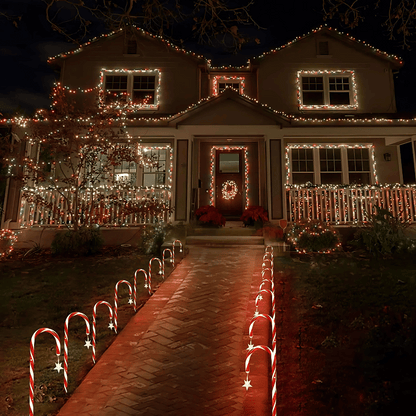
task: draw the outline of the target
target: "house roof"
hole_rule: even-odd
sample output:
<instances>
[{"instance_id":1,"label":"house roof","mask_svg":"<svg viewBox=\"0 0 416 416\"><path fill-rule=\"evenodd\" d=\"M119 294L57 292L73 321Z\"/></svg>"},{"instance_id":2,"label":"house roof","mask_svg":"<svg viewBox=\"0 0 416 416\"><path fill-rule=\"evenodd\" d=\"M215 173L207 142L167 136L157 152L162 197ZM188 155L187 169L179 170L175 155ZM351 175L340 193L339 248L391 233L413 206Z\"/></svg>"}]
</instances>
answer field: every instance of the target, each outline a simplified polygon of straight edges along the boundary
<instances>
[{"instance_id":1,"label":"house roof","mask_svg":"<svg viewBox=\"0 0 416 416\"><path fill-rule=\"evenodd\" d=\"M109 38L118 37L122 35L124 29L120 29L107 34L105 34L95 37L81 45L77 48L48 58L47 62L51 64L57 63L59 60L66 59L71 56L75 54L79 53L86 49L89 45L104 41ZM205 63L209 63L209 60L204 56L191 51L189 51L174 45L170 41L165 39L160 36L154 35L140 28L134 27L141 35L146 36L152 39L162 42L174 51L180 53L187 55L197 60Z\"/></svg>"},{"instance_id":2,"label":"house roof","mask_svg":"<svg viewBox=\"0 0 416 416\"><path fill-rule=\"evenodd\" d=\"M174 51L185 54L207 64L211 70L236 70L247 69L251 62L255 61L288 48L294 44L316 34L325 34L359 49L366 53L381 59L390 61L396 68L400 68L403 64L403 59L393 54L390 54L383 51L365 42L355 38L347 33L342 32L335 28L328 27L324 25L310 31L309 33L301 35L281 46L270 50L259 55L249 59L246 65L238 66L228 66L216 67L211 65L211 61L204 56L177 46L160 36L154 35L140 28L135 28L139 33L164 43ZM109 38L122 35L123 29L120 30L105 34L95 37L81 45L77 48L57 55L53 57L48 58L47 62L52 64L69 57L82 51L90 45L97 42L104 41Z\"/></svg>"},{"instance_id":3,"label":"house roof","mask_svg":"<svg viewBox=\"0 0 416 416\"><path fill-rule=\"evenodd\" d=\"M292 45L309 37L314 36L317 34L325 34L360 50L365 53L376 57L377 58L390 61L397 69L403 66L403 59L393 54L390 54L379 49L369 44L365 41L360 40L346 33L342 32L335 28L328 27L324 25L310 31L309 33L301 35L281 46L264 53L252 59L254 61L261 59L269 55L277 53L292 46Z\"/></svg>"}]
</instances>

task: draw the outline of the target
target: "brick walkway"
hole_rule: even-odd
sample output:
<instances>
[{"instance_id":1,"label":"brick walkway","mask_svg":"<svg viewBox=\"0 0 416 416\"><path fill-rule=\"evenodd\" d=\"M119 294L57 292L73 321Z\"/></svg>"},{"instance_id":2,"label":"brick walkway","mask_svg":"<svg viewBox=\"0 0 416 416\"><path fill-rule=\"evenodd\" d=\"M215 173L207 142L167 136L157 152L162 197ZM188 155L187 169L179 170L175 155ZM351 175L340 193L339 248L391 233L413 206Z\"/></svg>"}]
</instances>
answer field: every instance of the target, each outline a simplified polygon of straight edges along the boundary
<instances>
[{"instance_id":1,"label":"brick walkway","mask_svg":"<svg viewBox=\"0 0 416 416\"><path fill-rule=\"evenodd\" d=\"M247 393L242 386L244 378L243 365L247 343L247 327L254 310L254 297L260 280L263 246L223 247L191 247L189 253L141 310L135 315L94 367L61 410L58 416L93 415L107 416L138 415L155 416L168 415L188 416L203 415L244 415L243 403L250 396L255 396L254 388ZM267 414L258 408L258 414Z\"/></svg>"}]
</instances>

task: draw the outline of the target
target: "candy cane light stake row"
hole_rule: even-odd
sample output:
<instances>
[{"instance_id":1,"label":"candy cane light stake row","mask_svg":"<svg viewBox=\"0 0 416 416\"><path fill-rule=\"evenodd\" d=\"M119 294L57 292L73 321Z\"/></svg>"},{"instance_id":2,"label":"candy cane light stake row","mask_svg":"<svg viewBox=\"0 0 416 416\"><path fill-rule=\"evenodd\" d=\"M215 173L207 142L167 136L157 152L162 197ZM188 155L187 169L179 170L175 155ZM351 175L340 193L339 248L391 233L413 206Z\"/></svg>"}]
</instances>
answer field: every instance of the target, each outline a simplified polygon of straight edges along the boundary
<instances>
[{"instance_id":1,"label":"candy cane light stake row","mask_svg":"<svg viewBox=\"0 0 416 416\"><path fill-rule=\"evenodd\" d=\"M138 273L142 273L144 274L145 282L144 287L148 289L148 294L151 295L152 293L151 282L150 275L148 279L148 277L147 272L143 269L139 269L135 271L134 276L134 282L135 290L137 290L137 275Z\"/></svg>"},{"instance_id":2,"label":"candy cane light stake row","mask_svg":"<svg viewBox=\"0 0 416 416\"><path fill-rule=\"evenodd\" d=\"M108 327L110 329L114 329L113 318L113 311L111 306L108 302L104 301L99 301L94 305L93 310L92 332L92 359L95 365L96 359L96 325L97 307L101 305L105 305L108 307L109 311L109 317L110 319Z\"/></svg>"},{"instance_id":3,"label":"candy cane light stake row","mask_svg":"<svg viewBox=\"0 0 416 416\"><path fill-rule=\"evenodd\" d=\"M170 257L169 259L171 264L172 262L173 264L173 254L171 249L167 248L163 250L162 257L162 273L164 277L165 275L165 254L167 251Z\"/></svg>"},{"instance_id":4,"label":"candy cane light stake row","mask_svg":"<svg viewBox=\"0 0 416 416\"><path fill-rule=\"evenodd\" d=\"M88 348L92 346L90 340L89 342L90 326L88 317L84 314L80 312L73 312L66 317L64 328L64 389L67 394L68 380L68 345L69 339L68 335L69 323L70 319L74 317L74 316L78 316L85 320L86 328L86 334L87 338L84 346Z\"/></svg>"},{"instance_id":5,"label":"candy cane light stake row","mask_svg":"<svg viewBox=\"0 0 416 416\"><path fill-rule=\"evenodd\" d=\"M40 328L33 333L30 344L30 365L29 369L30 373L29 389L30 387L29 396L29 415L34 416L34 376L35 354L35 341L37 336L41 334L46 332L50 334L54 337L56 344L56 353L58 360L55 366L54 370L58 371L58 374L62 370L62 366L59 361L59 357L61 353L61 346L60 339L58 335L54 330L47 328Z\"/></svg>"},{"instance_id":6,"label":"candy cane light stake row","mask_svg":"<svg viewBox=\"0 0 416 416\"><path fill-rule=\"evenodd\" d=\"M130 283L126 280L121 280L116 283L115 287L114 300L114 328L116 333L117 333L118 325L118 286L123 283L127 285L129 290L129 299L128 303L133 305L132 294L132 288Z\"/></svg>"}]
</instances>

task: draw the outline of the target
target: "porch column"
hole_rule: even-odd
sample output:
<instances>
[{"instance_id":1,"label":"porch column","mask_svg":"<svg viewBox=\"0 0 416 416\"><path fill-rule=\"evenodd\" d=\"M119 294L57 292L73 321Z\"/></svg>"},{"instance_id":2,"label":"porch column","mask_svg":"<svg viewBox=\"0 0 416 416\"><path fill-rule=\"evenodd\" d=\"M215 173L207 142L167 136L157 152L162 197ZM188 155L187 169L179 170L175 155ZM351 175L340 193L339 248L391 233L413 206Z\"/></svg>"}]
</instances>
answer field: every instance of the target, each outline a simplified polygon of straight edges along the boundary
<instances>
[{"instance_id":1,"label":"porch column","mask_svg":"<svg viewBox=\"0 0 416 416\"><path fill-rule=\"evenodd\" d=\"M270 150L269 159L270 173L271 195L271 212L270 219L272 220L283 219L283 198L285 197L283 193L282 178L282 162L281 139L271 139L270 142Z\"/></svg>"},{"instance_id":2,"label":"porch column","mask_svg":"<svg viewBox=\"0 0 416 416\"><path fill-rule=\"evenodd\" d=\"M175 198L175 207L174 215L175 221L187 221L188 191L187 193L188 185L188 140L181 139L177 140L176 153L176 174L175 189L176 193Z\"/></svg>"}]
</instances>

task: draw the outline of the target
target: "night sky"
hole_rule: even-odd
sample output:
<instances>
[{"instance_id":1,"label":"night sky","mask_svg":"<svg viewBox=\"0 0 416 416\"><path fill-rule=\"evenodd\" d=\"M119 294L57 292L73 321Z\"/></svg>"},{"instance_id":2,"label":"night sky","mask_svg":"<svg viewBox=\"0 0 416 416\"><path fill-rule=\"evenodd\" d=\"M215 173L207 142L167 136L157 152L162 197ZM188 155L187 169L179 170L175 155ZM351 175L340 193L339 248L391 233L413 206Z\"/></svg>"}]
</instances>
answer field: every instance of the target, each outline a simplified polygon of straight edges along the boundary
<instances>
[{"instance_id":1,"label":"night sky","mask_svg":"<svg viewBox=\"0 0 416 416\"><path fill-rule=\"evenodd\" d=\"M16 29L10 21L0 17L0 34L1 38L0 55L2 64L0 70L0 113L7 114L22 112L27 115L32 115L34 110L49 106L49 93L57 76L46 62L48 57L73 49L74 45L66 41L64 37L53 31L44 16L44 4L39 0L1 0L0 10L23 16ZM291 1L284 4L267 0L257 0L252 10L252 15L260 25L268 29L262 30L239 28L251 37L260 39L261 43L258 45L252 42L244 46L240 54L234 55L223 50L199 45L191 38L185 40L185 48L198 52L211 59L214 65L244 65L247 59L279 46L325 23L322 18L321 9L321 0L305 1L300 9L298 2ZM338 21L327 21L328 25L335 27L389 53L396 54L404 59L405 64L395 80L398 112L405 112L412 116L416 116L416 101L413 96L416 89L414 71L416 64L416 44L413 51L403 50L397 41L390 41L381 27L381 17L363 22L356 30L344 29ZM91 34L85 41L103 32L103 28L94 23L91 28Z\"/></svg>"}]
</instances>

